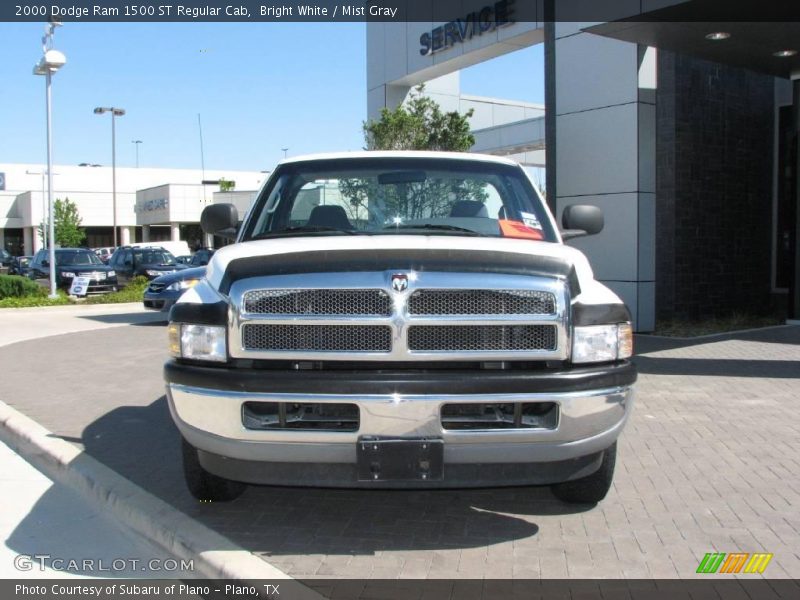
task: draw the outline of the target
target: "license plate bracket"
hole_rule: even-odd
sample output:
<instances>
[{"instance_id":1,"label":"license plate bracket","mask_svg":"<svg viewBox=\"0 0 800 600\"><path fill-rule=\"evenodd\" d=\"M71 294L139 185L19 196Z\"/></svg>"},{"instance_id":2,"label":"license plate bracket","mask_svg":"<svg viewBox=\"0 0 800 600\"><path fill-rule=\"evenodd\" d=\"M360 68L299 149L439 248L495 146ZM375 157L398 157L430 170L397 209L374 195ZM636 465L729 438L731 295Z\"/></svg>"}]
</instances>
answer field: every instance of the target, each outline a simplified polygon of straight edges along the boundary
<instances>
[{"instance_id":1,"label":"license plate bracket","mask_svg":"<svg viewBox=\"0 0 800 600\"><path fill-rule=\"evenodd\" d=\"M358 481L408 481L412 482L439 481L443 480L443 440L436 438L374 438L362 437L357 442Z\"/></svg>"}]
</instances>

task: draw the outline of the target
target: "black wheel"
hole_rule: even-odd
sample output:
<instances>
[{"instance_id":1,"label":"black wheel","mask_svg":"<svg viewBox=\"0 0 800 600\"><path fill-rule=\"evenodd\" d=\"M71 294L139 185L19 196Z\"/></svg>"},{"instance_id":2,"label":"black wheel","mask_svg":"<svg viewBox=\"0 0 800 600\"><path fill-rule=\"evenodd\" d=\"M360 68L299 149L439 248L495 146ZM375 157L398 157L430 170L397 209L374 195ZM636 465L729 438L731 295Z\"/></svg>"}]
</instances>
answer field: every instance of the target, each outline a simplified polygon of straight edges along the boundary
<instances>
[{"instance_id":1,"label":"black wheel","mask_svg":"<svg viewBox=\"0 0 800 600\"><path fill-rule=\"evenodd\" d=\"M197 450L182 438L182 458L184 475L187 486L193 497L203 502L227 502L237 498L246 490L246 484L239 482L228 480L208 472L201 465L198 458Z\"/></svg>"},{"instance_id":2,"label":"black wheel","mask_svg":"<svg viewBox=\"0 0 800 600\"><path fill-rule=\"evenodd\" d=\"M556 497L563 502L584 504L597 503L604 499L612 485L616 454L616 442L604 451L602 466L595 472L588 476L575 480L557 484L551 486L551 490Z\"/></svg>"}]
</instances>

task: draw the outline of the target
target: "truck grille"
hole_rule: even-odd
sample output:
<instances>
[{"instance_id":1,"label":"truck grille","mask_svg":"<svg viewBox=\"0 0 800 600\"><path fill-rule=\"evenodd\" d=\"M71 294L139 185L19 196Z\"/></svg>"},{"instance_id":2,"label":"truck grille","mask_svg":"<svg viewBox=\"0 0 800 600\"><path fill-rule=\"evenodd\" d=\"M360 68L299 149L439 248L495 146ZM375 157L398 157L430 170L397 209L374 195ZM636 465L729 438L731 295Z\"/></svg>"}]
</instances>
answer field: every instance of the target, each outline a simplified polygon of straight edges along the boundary
<instances>
[{"instance_id":1,"label":"truck grille","mask_svg":"<svg viewBox=\"0 0 800 600\"><path fill-rule=\"evenodd\" d=\"M455 326L446 325L442 326L413 326L408 329L408 346L410 351L444 352L497 351L554 350L556 346L556 327L552 325L500 325L478 326L463 325Z\"/></svg>"},{"instance_id":2,"label":"truck grille","mask_svg":"<svg viewBox=\"0 0 800 600\"><path fill-rule=\"evenodd\" d=\"M408 301L408 313L414 315L488 315L511 314L555 314L556 310L555 295L549 292L530 290L438 290L423 289L413 292Z\"/></svg>"},{"instance_id":3,"label":"truck grille","mask_svg":"<svg viewBox=\"0 0 800 600\"><path fill-rule=\"evenodd\" d=\"M363 325L290 325L249 323L242 327L243 348L247 350L282 351L349 352L389 352L392 345L391 341L392 335L391 328L387 326Z\"/></svg>"},{"instance_id":4,"label":"truck grille","mask_svg":"<svg viewBox=\"0 0 800 600\"><path fill-rule=\"evenodd\" d=\"M151 282L148 287L148 291L152 293L157 293L163 290L166 286L166 284L161 283L157 283Z\"/></svg>"},{"instance_id":5,"label":"truck grille","mask_svg":"<svg viewBox=\"0 0 800 600\"><path fill-rule=\"evenodd\" d=\"M393 270L276 274L237 279L230 287L232 305L229 341L231 355L235 358L273 360L367 361L400 364L432 362L483 361L492 362L566 360L569 355L569 289L564 280L533 274Z\"/></svg>"},{"instance_id":6,"label":"truck grille","mask_svg":"<svg viewBox=\"0 0 800 600\"><path fill-rule=\"evenodd\" d=\"M390 316L392 309L391 299L385 291L376 289L274 289L272 290L259 290L247 292L244 296L243 312L254 314L314 315L339 315Z\"/></svg>"}]
</instances>

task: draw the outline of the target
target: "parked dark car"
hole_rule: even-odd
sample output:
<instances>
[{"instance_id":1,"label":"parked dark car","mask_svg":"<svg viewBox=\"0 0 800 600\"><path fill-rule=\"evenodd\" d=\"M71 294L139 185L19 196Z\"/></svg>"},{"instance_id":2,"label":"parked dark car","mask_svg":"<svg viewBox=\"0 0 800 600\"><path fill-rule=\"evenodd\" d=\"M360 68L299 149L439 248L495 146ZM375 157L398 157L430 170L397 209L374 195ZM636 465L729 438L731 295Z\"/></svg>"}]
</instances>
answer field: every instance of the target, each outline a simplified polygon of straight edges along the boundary
<instances>
[{"instance_id":1,"label":"parked dark car","mask_svg":"<svg viewBox=\"0 0 800 600\"><path fill-rule=\"evenodd\" d=\"M61 248L55 250L55 259L56 287L68 289L71 285L74 278L78 276L90 277L87 294L96 294L112 292L118 290L118 281L115 271L101 261L92 250L78 248ZM28 277L44 285L49 285L49 275L50 271L49 252L46 248L36 253L29 265Z\"/></svg>"},{"instance_id":2,"label":"parked dark car","mask_svg":"<svg viewBox=\"0 0 800 600\"><path fill-rule=\"evenodd\" d=\"M107 264L115 270L121 283L126 284L133 278L137 276L144 276L151 280L163 275L170 274L188 267L180 264L170 252L158 246L148 247L138 247L126 246L117 248Z\"/></svg>"},{"instance_id":3,"label":"parked dark car","mask_svg":"<svg viewBox=\"0 0 800 600\"><path fill-rule=\"evenodd\" d=\"M33 256L19 256L13 258L8 273L11 275L27 276L30 264L32 260Z\"/></svg>"},{"instance_id":4,"label":"parked dark car","mask_svg":"<svg viewBox=\"0 0 800 600\"><path fill-rule=\"evenodd\" d=\"M203 248L198 250L192 255L190 265L195 267L207 265L210 261L216 250L205 248Z\"/></svg>"},{"instance_id":5,"label":"parked dark car","mask_svg":"<svg viewBox=\"0 0 800 600\"><path fill-rule=\"evenodd\" d=\"M188 268L171 274L161 276L151 281L144 295L144 308L168 312L172 306L185 291L198 283L205 276L206 267Z\"/></svg>"}]
</instances>

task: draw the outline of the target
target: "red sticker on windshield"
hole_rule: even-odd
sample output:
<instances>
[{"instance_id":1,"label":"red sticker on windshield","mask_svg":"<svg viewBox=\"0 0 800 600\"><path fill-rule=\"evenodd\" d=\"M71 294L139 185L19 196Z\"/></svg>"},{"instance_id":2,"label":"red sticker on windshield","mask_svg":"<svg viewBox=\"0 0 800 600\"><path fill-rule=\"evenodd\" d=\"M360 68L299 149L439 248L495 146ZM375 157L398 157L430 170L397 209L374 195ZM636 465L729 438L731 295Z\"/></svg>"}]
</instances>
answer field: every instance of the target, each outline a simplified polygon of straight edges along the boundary
<instances>
[{"instance_id":1,"label":"red sticker on windshield","mask_svg":"<svg viewBox=\"0 0 800 600\"><path fill-rule=\"evenodd\" d=\"M538 240L543 240L544 236L541 230L532 228L519 221L500 219L499 221L502 237Z\"/></svg>"}]
</instances>

